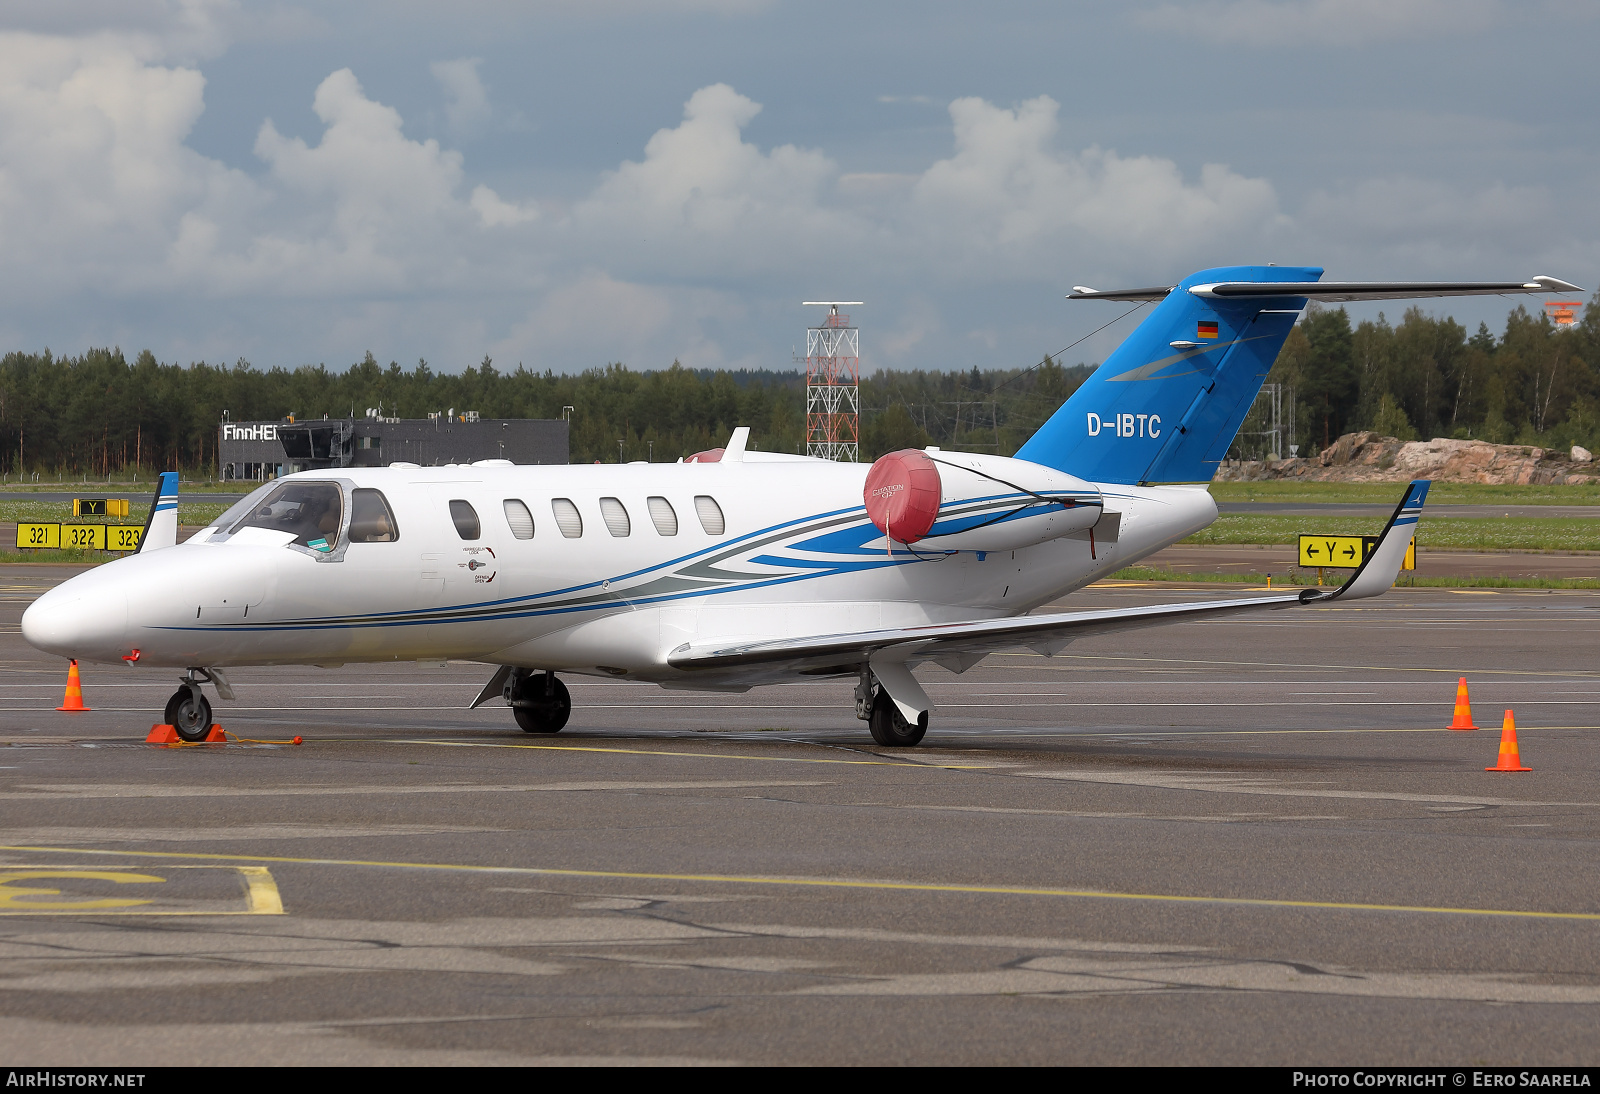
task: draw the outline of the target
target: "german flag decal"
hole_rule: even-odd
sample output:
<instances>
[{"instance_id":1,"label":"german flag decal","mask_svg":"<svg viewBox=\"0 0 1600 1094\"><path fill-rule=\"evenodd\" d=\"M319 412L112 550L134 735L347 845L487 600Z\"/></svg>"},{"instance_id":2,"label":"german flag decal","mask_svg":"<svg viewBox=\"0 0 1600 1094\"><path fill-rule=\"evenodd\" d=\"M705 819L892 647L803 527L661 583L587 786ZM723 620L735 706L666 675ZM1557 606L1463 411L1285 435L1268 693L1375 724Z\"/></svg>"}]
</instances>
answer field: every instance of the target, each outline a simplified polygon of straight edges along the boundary
<instances>
[{"instance_id":1,"label":"german flag decal","mask_svg":"<svg viewBox=\"0 0 1600 1094\"><path fill-rule=\"evenodd\" d=\"M1218 323L1215 321L1199 321L1197 329L1197 338L1202 339L1217 339L1219 336Z\"/></svg>"}]
</instances>

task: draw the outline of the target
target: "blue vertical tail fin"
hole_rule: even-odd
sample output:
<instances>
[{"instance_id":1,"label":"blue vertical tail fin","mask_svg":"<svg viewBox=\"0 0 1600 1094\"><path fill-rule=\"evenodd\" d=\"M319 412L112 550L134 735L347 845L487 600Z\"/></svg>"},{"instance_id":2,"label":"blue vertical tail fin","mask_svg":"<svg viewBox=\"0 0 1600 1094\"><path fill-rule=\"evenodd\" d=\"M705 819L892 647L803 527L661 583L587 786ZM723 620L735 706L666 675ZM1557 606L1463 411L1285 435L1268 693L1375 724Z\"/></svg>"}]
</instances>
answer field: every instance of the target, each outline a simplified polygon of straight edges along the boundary
<instances>
[{"instance_id":1,"label":"blue vertical tail fin","mask_svg":"<svg viewBox=\"0 0 1600 1094\"><path fill-rule=\"evenodd\" d=\"M136 554L176 546L178 529L177 518L179 477L177 472L161 472L155 496Z\"/></svg>"},{"instance_id":2,"label":"blue vertical tail fin","mask_svg":"<svg viewBox=\"0 0 1600 1094\"><path fill-rule=\"evenodd\" d=\"M1175 288L1015 455L1094 482L1146 484L1211 481L1307 299L1288 295L1226 299L1207 295L1207 286L1228 282L1314 282L1322 276L1321 267L1244 266L1211 269L1192 274Z\"/></svg>"}]
</instances>

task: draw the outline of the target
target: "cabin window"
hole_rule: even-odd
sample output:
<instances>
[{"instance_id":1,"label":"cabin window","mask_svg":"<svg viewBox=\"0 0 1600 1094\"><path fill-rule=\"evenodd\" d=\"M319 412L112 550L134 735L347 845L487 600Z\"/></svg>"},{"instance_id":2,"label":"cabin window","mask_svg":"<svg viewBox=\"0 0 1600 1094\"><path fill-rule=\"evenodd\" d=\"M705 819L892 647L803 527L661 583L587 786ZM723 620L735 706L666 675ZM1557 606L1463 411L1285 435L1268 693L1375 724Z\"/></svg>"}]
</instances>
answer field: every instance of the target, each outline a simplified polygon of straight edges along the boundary
<instances>
[{"instance_id":1,"label":"cabin window","mask_svg":"<svg viewBox=\"0 0 1600 1094\"><path fill-rule=\"evenodd\" d=\"M678 531L678 525L676 513L669 501L665 498L660 496L652 496L647 499L647 506L653 523L659 535L664 536L675 536Z\"/></svg>"},{"instance_id":2,"label":"cabin window","mask_svg":"<svg viewBox=\"0 0 1600 1094\"><path fill-rule=\"evenodd\" d=\"M518 499L506 499L503 503L503 510L509 527L514 537L520 540L528 540L534 538L534 521L531 513L525 503Z\"/></svg>"},{"instance_id":3,"label":"cabin window","mask_svg":"<svg viewBox=\"0 0 1600 1094\"><path fill-rule=\"evenodd\" d=\"M479 539L481 534L481 525L476 511L469 502L459 499L449 501L449 510L458 535L464 540L473 541Z\"/></svg>"},{"instance_id":4,"label":"cabin window","mask_svg":"<svg viewBox=\"0 0 1600 1094\"><path fill-rule=\"evenodd\" d=\"M292 533L296 544L321 552L331 552L337 543L343 508L342 492L337 484L329 482L295 481L286 483L274 490L228 531L236 532L244 528L261 528Z\"/></svg>"},{"instance_id":5,"label":"cabin window","mask_svg":"<svg viewBox=\"0 0 1600 1094\"><path fill-rule=\"evenodd\" d=\"M631 522L626 509L620 500L614 497L602 497L599 502L602 516L611 535L617 538L629 537L631 531Z\"/></svg>"},{"instance_id":6,"label":"cabin window","mask_svg":"<svg viewBox=\"0 0 1600 1094\"><path fill-rule=\"evenodd\" d=\"M695 496L696 512L703 528L708 535L719 536L725 533L725 521L723 512L714 498L705 495Z\"/></svg>"},{"instance_id":7,"label":"cabin window","mask_svg":"<svg viewBox=\"0 0 1600 1094\"><path fill-rule=\"evenodd\" d=\"M397 524L383 494L377 489L359 488L352 491L352 514L349 532L350 542L357 543L391 542L398 539Z\"/></svg>"},{"instance_id":8,"label":"cabin window","mask_svg":"<svg viewBox=\"0 0 1600 1094\"><path fill-rule=\"evenodd\" d=\"M580 538L583 534L583 525L581 516L576 506L569 498L554 498L551 503L554 518L563 536L567 538Z\"/></svg>"}]
</instances>

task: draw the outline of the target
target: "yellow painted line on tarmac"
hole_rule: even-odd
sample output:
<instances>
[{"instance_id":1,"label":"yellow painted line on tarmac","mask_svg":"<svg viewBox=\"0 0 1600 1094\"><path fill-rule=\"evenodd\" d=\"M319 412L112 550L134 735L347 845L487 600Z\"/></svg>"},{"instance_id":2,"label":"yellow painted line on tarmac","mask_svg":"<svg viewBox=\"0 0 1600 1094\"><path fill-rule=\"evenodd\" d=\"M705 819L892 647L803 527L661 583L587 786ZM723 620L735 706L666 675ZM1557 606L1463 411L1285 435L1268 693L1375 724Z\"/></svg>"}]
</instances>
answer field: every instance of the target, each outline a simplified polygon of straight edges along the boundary
<instances>
[{"instance_id":1,"label":"yellow painted line on tarmac","mask_svg":"<svg viewBox=\"0 0 1600 1094\"><path fill-rule=\"evenodd\" d=\"M163 883L169 879L154 875L102 870L20 864L0 865L0 917L81 915L106 916L203 916L284 915L285 910L275 881L266 866L233 866L246 883L246 907L241 910L217 909L193 910L132 908L156 902L142 899L69 899L56 901L39 901L28 898L62 895L58 889L17 887L31 883L35 886L61 880L93 880L124 884ZM219 869L213 866L174 865L169 869ZM91 853L75 849L59 849L64 853L82 854ZM104 854L126 856L125 852L111 851Z\"/></svg>"},{"instance_id":2,"label":"yellow painted line on tarmac","mask_svg":"<svg viewBox=\"0 0 1600 1094\"><path fill-rule=\"evenodd\" d=\"M268 869L263 866L246 866L238 868L243 876L247 886L247 914L284 914L284 908L278 888Z\"/></svg>"},{"instance_id":3,"label":"yellow painted line on tarmac","mask_svg":"<svg viewBox=\"0 0 1600 1094\"><path fill-rule=\"evenodd\" d=\"M1600 912L1560 912L1531 910L1211 896L1037 887L913 882L849 878L827 878L592 870L559 868L484 866L480 865L194 853L119 851L0 845L0 851L122 856L132 858L168 858L266 862L285 864L337 866L600 879L854 890L1068 898L1185 904L1316 910L1390 912L1525 919L1600 921Z\"/></svg>"},{"instance_id":4,"label":"yellow painted line on tarmac","mask_svg":"<svg viewBox=\"0 0 1600 1094\"><path fill-rule=\"evenodd\" d=\"M938 764L877 759L869 760L854 760L764 756L591 746L429 740L425 739L390 739L383 743L432 745L441 747L496 748L608 753L788 763L882 766L953 770L986 769L996 765L990 764Z\"/></svg>"}]
</instances>

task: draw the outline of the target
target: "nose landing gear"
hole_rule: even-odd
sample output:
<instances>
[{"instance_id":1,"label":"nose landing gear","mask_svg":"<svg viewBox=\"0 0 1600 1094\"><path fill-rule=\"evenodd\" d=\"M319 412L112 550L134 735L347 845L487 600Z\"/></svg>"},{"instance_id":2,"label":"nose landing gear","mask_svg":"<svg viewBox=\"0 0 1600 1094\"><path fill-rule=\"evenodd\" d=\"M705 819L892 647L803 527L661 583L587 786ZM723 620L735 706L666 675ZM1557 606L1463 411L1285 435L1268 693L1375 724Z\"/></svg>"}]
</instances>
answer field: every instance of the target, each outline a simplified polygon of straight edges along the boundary
<instances>
[{"instance_id":1,"label":"nose landing gear","mask_svg":"<svg viewBox=\"0 0 1600 1094\"><path fill-rule=\"evenodd\" d=\"M223 700L233 700L235 696L221 668L189 668L180 680L180 688L169 700L164 711L164 723L173 726L178 736L184 741L197 742L205 740L210 732L213 714L211 705L203 693L201 685L208 682L214 685Z\"/></svg>"},{"instance_id":2,"label":"nose landing gear","mask_svg":"<svg viewBox=\"0 0 1600 1094\"><path fill-rule=\"evenodd\" d=\"M178 736L184 741L197 742L205 739L212 724L212 712L211 705L202 692L198 681L186 680L166 704L164 715L165 723L173 726Z\"/></svg>"},{"instance_id":3,"label":"nose landing gear","mask_svg":"<svg viewBox=\"0 0 1600 1094\"><path fill-rule=\"evenodd\" d=\"M572 705L568 688L551 672L535 673L529 670L514 670L507 679L503 693L506 702L512 707L514 718L524 732L551 734L561 731L569 719Z\"/></svg>"}]
</instances>

